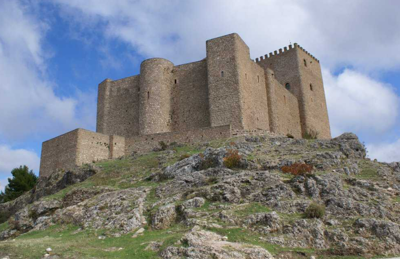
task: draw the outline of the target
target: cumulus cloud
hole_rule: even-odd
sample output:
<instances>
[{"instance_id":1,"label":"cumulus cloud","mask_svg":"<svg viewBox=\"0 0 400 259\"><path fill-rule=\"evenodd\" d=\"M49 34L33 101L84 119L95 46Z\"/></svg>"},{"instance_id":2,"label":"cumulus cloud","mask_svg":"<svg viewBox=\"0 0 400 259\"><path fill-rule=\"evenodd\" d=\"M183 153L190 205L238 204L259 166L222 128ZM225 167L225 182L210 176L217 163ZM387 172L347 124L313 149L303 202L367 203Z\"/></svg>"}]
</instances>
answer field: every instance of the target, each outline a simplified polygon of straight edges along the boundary
<instances>
[{"instance_id":1,"label":"cumulus cloud","mask_svg":"<svg viewBox=\"0 0 400 259\"><path fill-rule=\"evenodd\" d=\"M373 159L377 159L378 161L387 162L400 162L400 139L398 139L398 140L392 143L388 143L374 144L367 145L368 155L369 157Z\"/></svg>"},{"instance_id":2,"label":"cumulus cloud","mask_svg":"<svg viewBox=\"0 0 400 259\"><path fill-rule=\"evenodd\" d=\"M38 156L35 152L23 149L13 149L6 145L0 145L0 175L9 175L11 170L22 165L26 165L35 172L38 173L39 169L40 160Z\"/></svg>"},{"instance_id":3,"label":"cumulus cloud","mask_svg":"<svg viewBox=\"0 0 400 259\"><path fill-rule=\"evenodd\" d=\"M383 134L394 126L398 119L400 104L400 99L396 94L393 87L389 85L373 79L367 75L351 70L347 69L337 76L332 75L326 68L323 72L324 82L332 132L335 136L346 131L355 131L359 133L372 134Z\"/></svg>"},{"instance_id":4,"label":"cumulus cloud","mask_svg":"<svg viewBox=\"0 0 400 259\"><path fill-rule=\"evenodd\" d=\"M163 56L177 63L185 62L203 58L205 54L205 40L232 32L238 32L250 46L255 57L282 47L296 41L318 57L329 67L347 64L369 69L398 68L400 63L400 54L397 50L400 43L400 34L394 33L390 28L400 27L400 3L395 0L378 1L366 0L341 1L339 5L337 1L275 0L234 1L228 0L180 1L138 0L105 1L89 0L85 1L73 0L68 1L54 0L68 16L68 20L84 26L100 29L107 37L119 39L132 45L135 50L145 56ZM382 58L386 53L390 53L390 58Z\"/></svg>"},{"instance_id":5,"label":"cumulus cloud","mask_svg":"<svg viewBox=\"0 0 400 259\"><path fill-rule=\"evenodd\" d=\"M0 137L10 140L19 140L30 135L41 133L57 133L74 128L81 123L77 117L76 112L77 102L76 97L58 97L53 90L55 84L46 78L46 62L50 52L44 51L43 42L48 26L31 13L28 6L23 5L18 1L0 1L0 98Z\"/></svg>"}]
</instances>

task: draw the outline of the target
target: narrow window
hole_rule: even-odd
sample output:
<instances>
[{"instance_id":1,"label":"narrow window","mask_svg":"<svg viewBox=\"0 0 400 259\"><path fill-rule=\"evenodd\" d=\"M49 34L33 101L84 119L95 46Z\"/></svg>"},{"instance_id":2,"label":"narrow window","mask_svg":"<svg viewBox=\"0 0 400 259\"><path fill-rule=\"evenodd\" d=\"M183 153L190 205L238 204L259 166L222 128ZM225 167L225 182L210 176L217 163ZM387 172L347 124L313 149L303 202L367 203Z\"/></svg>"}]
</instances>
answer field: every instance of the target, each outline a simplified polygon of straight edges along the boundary
<instances>
[{"instance_id":1,"label":"narrow window","mask_svg":"<svg viewBox=\"0 0 400 259\"><path fill-rule=\"evenodd\" d=\"M310 90L313 91L313 87L311 83L310 86Z\"/></svg>"},{"instance_id":2,"label":"narrow window","mask_svg":"<svg viewBox=\"0 0 400 259\"><path fill-rule=\"evenodd\" d=\"M290 90L291 87L289 83L286 83L285 88L288 90Z\"/></svg>"},{"instance_id":3,"label":"narrow window","mask_svg":"<svg viewBox=\"0 0 400 259\"><path fill-rule=\"evenodd\" d=\"M174 80L175 84L177 84L177 79Z\"/></svg>"},{"instance_id":4,"label":"narrow window","mask_svg":"<svg viewBox=\"0 0 400 259\"><path fill-rule=\"evenodd\" d=\"M286 104L286 96L284 94L284 104Z\"/></svg>"},{"instance_id":5,"label":"narrow window","mask_svg":"<svg viewBox=\"0 0 400 259\"><path fill-rule=\"evenodd\" d=\"M247 79L247 73L245 73L245 79Z\"/></svg>"},{"instance_id":6,"label":"narrow window","mask_svg":"<svg viewBox=\"0 0 400 259\"><path fill-rule=\"evenodd\" d=\"M224 77L224 71L221 71L221 77Z\"/></svg>"},{"instance_id":7,"label":"narrow window","mask_svg":"<svg viewBox=\"0 0 400 259\"><path fill-rule=\"evenodd\" d=\"M150 96L150 93L148 91L147 94L148 100Z\"/></svg>"},{"instance_id":8,"label":"narrow window","mask_svg":"<svg viewBox=\"0 0 400 259\"><path fill-rule=\"evenodd\" d=\"M257 78L259 83L259 79L260 79L258 75Z\"/></svg>"},{"instance_id":9,"label":"narrow window","mask_svg":"<svg viewBox=\"0 0 400 259\"><path fill-rule=\"evenodd\" d=\"M303 61L304 62L304 66L308 67L307 66L307 62L305 58Z\"/></svg>"}]
</instances>

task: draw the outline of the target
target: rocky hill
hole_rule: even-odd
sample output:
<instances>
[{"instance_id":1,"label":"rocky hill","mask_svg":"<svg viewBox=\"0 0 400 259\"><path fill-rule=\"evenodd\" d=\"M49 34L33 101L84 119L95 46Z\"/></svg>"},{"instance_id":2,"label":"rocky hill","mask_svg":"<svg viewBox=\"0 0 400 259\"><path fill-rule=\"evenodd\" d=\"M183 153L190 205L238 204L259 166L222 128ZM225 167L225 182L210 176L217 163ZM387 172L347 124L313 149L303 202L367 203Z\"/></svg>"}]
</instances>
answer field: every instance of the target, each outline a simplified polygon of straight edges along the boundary
<instances>
[{"instance_id":1,"label":"rocky hill","mask_svg":"<svg viewBox=\"0 0 400 259\"><path fill-rule=\"evenodd\" d=\"M0 205L0 213L11 218L0 225L0 258L197 258L241 258L245 259L274 258L357 258L381 257L400 254L400 163L380 163L365 158L366 150L354 134L347 133L333 140L308 140L279 137L250 136L193 145L173 144L154 152L90 164L69 172L55 172L50 178L41 178L35 189L14 201Z\"/></svg>"}]
</instances>

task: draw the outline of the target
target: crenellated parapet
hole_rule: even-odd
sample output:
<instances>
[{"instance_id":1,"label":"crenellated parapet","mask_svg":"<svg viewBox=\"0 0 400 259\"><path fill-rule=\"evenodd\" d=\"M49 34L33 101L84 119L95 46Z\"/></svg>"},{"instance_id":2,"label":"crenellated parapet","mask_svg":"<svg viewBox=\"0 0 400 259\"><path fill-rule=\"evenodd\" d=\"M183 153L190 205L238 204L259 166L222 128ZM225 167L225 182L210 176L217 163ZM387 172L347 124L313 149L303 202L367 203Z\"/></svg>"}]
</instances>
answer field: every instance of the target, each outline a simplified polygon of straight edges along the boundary
<instances>
[{"instance_id":1,"label":"crenellated parapet","mask_svg":"<svg viewBox=\"0 0 400 259\"><path fill-rule=\"evenodd\" d=\"M273 58L279 58L280 55L285 53L289 51L292 51L297 48L298 49L302 51L308 55L313 59L319 63L319 60L302 47L296 43L293 44L295 45L288 45L287 47L281 48L270 53L255 59L255 62L261 62L261 61Z\"/></svg>"}]
</instances>

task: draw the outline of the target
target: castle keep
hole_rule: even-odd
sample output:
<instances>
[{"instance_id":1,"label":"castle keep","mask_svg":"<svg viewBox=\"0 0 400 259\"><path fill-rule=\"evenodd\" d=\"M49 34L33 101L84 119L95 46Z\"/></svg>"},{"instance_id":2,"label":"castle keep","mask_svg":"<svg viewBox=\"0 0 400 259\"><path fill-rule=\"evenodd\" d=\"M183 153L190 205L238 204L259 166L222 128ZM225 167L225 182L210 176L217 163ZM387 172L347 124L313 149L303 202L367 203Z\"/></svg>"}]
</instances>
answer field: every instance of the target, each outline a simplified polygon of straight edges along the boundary
<instances>
[{"instance_id":1,"label":"castle keep","mask_svg":"<svg viewBox=\"0 0 400 259\"><path fill-rule=\"evenodd\" d=\"M170 61L160 58L149 59L142 62L139 75L117 80L105 79L98 88L97 127L96 132L79 129L75 130L43 143L40 171L40 176L47 176L57 169L68 169L74 166L99 160L119 157L137 151L148 151L159 145L159 141L170 142L187 142L206 141L218 138L225 138L239 134L268 131L284 135L289 134L299 139L306 134L317 133L318 138L331 138L330 129L320 65L319 61L301 47L295 44L251 61L249 48L236 33L206 41L207 54L205 59L195 62L176 66Z\"/></svg>"}]
</instances>

